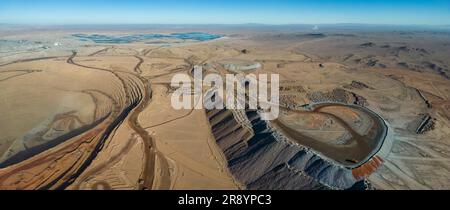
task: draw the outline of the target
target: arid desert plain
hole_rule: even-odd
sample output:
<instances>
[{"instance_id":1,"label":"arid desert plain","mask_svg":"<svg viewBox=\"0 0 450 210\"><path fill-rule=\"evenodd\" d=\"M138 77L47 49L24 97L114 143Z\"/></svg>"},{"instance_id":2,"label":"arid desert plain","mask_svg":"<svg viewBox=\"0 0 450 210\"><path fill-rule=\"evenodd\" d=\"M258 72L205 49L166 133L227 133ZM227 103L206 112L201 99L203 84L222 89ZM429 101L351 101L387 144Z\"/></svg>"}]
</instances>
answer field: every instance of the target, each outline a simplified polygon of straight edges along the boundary
<instances>
[{"instance_id":1,"label":"arid desert plain","mask_svg":"<svg viewBox=\"0 0 450 210\"><path fill-rule=\"evenodd\" d=\"M369 26L269 26L248 24L223 26L167 26L27 27L7 25L0 27L0 189L65 189L69 190L136 189L273 189L277 190L306 189L378 189L413 190L450 189L450 31L445 29ZM275 120L262 120L260 110L206 109L174 109L170 102L174 90L170 83L174 74L184 74L192 78L194 66L200 66L205 74L280 74L280 116ZM195 98L196 91L183 90Z\"/></svg>"}]
</instances>

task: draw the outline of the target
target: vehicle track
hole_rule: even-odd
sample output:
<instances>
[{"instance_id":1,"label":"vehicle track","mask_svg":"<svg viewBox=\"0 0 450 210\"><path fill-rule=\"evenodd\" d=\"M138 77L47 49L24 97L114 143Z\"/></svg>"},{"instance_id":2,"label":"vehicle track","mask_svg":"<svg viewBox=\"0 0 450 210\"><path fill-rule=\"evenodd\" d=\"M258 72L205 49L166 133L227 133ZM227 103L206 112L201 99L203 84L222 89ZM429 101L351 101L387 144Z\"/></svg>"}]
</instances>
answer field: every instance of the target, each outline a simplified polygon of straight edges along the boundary
<instances>
[{"instance_id":1,"label":"vehicle track","mask_svg":"<svg viewBox=\"0 0 450 210\"><path fill-rule=\"evenodd\" d=\"M6 81L17 77L23 76L29 74L38 72L42 72L42 70L13 70L9 71L1 71L0 73L15 72L24 72L19 74L14 75L1 79L0 78L0 82Z\"/></svg>"},{"instance_id":2,"label":"vehicle track","mask_svg":"<svg viewBox=\"0 0 450 210\"><path fill-rule=\"evenodd\" d=\"M113 74L120 82L125 94L125 107L121 107L120 102L107 94L101 93L112 100L113 104L113 108L107 119L94 129L82 134L77 135L78 140L62 148L49 154L29 161L22 166L19 166L0 177L0 185L10 175L17 173L17 169L21 171L30 169L40 164L45 164L49 161L53 162L57 162L77 151L80 147L87 148L93 147L89 154L85 154L77 160L69 168L63 169L66 171L55 171L44 179L38 180L32 179L27 181L27 185L20 185L25 188L29 188L46 189L65 189L72 185L91 164L103 148L108 139L112 138L112 133L126 120L134 131L142 138L145 150L145 161L142 176L143 183L139 185L139 189L151 189L154 184L156 155L160 162L162 173L162 188L170 187L171 183L169 165L164 155L157 150L154 140L148 133L138 122L138 116L148 105L152 96L149 80L137 74L142 72L140 67L144 61L140 56L134 56L140 60L135 67L135 73L114 70L88 66L75 62L74 59L77 55L77 51L72 51L72 55L57 57L46 57L29 59L14 61L0 66L4 66L23 62L27 62L60 58L67 58L66 63L84 68L102 71ZM140 81L142 86L137 83L133 82L133 78ZM120 74L129 74L132 78L128 77L124 77ZM36 186L36 182L41 183ZM89 92L94 90L86 90Z\"/></svg>"},{"instance_id":3,"label":"vehicle track","mask_svg":"<svg viewBox=\"0 0 450 210\"><path fill-rule=\"evenodd\" d=\"M103 53L109 50L110 49L112 48L108 47L106 48L105 48L101 50L95 52L87 56L96 56L98 54Z\"/></svg>"},{"instance_id":4,"label":"vehicle track","mask_svg":"<svg viewBox=\"0 0 450 210\"><path fill-rule=\"evenodd\" d=\"M143 140L145 152L146 157L144 165L143 180L143 184L138 188L143 189L150 189L153 185L155 173L154 174L156 150L154 141L145 129L141 127L138 121L138 117L141 112L147 107L151 99L152 93L148 80L138 75L128 72L121 72L124 73L128 73L135 76L138 79L144 84L144 91L140 93L143 97L139 103L134 107L134 109L129 116L128 122L130 126ZM77 54L77 52L73 51L72 55L67 59L67 63L81 67L109 72L115 75L121 82L124 88L127 95L127 99L129 98L129 94L124 80L117 72L112 70L88 66L77 63L73 60ZM144 62L140 60L140 62L136 65L135 69L140 67L140 65Z\"/></svg>"},{"instance_id":5,"label":"vehicle track","mask_svg":"<svg viewBox=\"0 0 450 210\"><path fill-rule=\"evenodd\" d=\"M144 72L141 70L141 66L144 62L144 59L137 55L133 56L139 60L139 61L136 65L134 69L134 70L137 74L141 74Z\"/></svg>"},{"instance_id":6,"label":"vehicle track","mask_svg":"<svg viewBox=\"0 0 450 210\"><path fill-rule=\"evenodd\" d=\"M52 56L50 57L45 57L35 58L19 60L3 64L0 64L0 67L6 66L19 63L28 62L43 60L48 60L52 59L63 58L67 56Z\"/></svg>"}]
</instances>

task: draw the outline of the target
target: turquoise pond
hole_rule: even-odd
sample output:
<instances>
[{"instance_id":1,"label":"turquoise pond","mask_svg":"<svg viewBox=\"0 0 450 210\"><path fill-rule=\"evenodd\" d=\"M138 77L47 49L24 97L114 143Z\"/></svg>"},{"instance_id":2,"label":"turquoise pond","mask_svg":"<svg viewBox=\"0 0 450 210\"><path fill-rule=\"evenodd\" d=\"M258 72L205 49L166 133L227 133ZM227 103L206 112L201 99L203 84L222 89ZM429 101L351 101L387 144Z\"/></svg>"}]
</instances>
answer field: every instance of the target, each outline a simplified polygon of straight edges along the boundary
<instances>
[{"instance_id":1,"label":"turquoise pond","mask_svg":"<svg viewBox=\"0 0 450 210\"><path fill-rule=\"evenodd\" d=\"M127 44L137 42L142 42L160 39L167 38L186 40L205 41L217 39L222 37L222 35L213 34L198 32L190 32L188 33L183 33L161 34L141 34L121 36L104 35L94 34L73 34L72 36L76 37L81 41L92 41L99 44Z\"/></svg>"}]
</instances>

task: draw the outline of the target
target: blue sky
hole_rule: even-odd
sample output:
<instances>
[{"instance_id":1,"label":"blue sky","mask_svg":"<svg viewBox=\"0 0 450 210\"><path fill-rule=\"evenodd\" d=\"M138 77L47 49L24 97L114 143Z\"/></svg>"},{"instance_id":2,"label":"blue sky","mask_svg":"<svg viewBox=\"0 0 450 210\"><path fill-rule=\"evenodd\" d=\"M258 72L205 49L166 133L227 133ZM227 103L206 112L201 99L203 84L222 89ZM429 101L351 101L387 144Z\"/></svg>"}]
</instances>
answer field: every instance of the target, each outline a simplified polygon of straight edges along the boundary
<instances>
[{"instance_id":1,"label":"blue sky","mask_svg":"<svg viewBox=\"0 0 450 210\"><path fill-rule=\"evenodd\" d=\"M446 0L374 0L370 1L356 0L231 0L167 0L163 1L143 0L69 0L0 0L0 23L53 24L149 24L232 24L251 23L274 24L309 24L342 23L391 24L416 25L450 25L450 1Z\"/></svg>"}]
</instances>

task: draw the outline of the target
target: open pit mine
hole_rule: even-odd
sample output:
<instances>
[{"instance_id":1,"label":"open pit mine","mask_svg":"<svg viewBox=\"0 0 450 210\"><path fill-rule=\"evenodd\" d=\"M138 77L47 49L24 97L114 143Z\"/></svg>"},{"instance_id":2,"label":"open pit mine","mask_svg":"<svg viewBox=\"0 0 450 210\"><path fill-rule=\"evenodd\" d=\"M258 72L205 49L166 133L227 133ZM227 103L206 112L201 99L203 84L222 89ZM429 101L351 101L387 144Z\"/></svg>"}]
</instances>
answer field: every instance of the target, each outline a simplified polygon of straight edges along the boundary
<instances>
[{"instance_id":1,"label":"open pit mine","mask_svg":"<svg viewBox=\"0 0 450 210\"><path fill-rule=\"evenodd\" d=\"M104 29L98 32L91 29L76 31L72 29L0 32L0 190L128 190L177 189L323 190L372 189L450 189L450 66L450 36L445 33L411 32L407 33L350 31L333 29L312 33L305 29L291 30L256 29L252 30L206 28L196 32L188 32L184 29L156 30L133 29L127 32ZM213 73L225 78L226 74L279 74L279 117L273 120L262 119L262 109L194 109L173 109L171 97L177 89L170 84L173 76L180 73L192 79L194 66L201 66L204 74ZM183 89L185 96L198 97L198 91ZM209 87L203 87L199 94L206 94Z\"/></svg>"}]
</instances>

